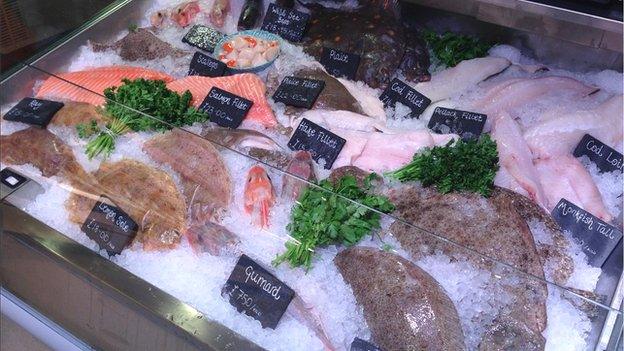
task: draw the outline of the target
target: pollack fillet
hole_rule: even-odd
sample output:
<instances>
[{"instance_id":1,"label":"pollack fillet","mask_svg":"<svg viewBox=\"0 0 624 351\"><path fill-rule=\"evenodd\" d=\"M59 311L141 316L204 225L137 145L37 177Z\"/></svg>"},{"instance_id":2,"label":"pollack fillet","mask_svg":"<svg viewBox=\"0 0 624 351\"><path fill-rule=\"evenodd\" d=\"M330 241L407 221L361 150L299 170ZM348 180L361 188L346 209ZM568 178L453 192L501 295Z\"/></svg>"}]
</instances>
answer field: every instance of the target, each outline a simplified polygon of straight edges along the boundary
<instances>
[{"instance_id":1,"label":"pollack fillet","mask_svg":"<svg viewBox=\"0 0 624 351\"><path fill-rule=\"evenodd\" d=\"M583 110L570 113L562 113L559 108L546 112L541 118L539 122L526 130L524 136L535 158L547 158L570 154L585 134L589 134L615 149L622 150L623 132L623 106L624 96L616 95L592 110Z\"/></svg>"},{"instance_id":2,"label":"pollack fillet","mask_svg":"<svg viewBox=\"0 0 624 351\"><path fill-rule=\"evenodd\" d=\"M576 158L571 155L563 155L556 158L537 160L535 164L548 202L548 209L551 210L556 206L560 199L564 198L598 217L606 222L610 222L614 217L607 209L603 201L600 193L590 174L580 162Z\"/></svg>"},{"instance_id":3,"label":"pollack fillet","mask_svg":"<svg viewBox=\"0 0 624 351\"><path fill-rule=\"evenodd\" d=\"M468 60L464 60L454 67L442 71L432 76L430 82L423 82L416 84L414 88L419 92L427 97L433 102L443 100L457 95L491 76L501 72L509 67L510 63L507 59L495 57L485 57Z\"/></svg>"},{"instance_id":4,"label":"pollack fillet","mask_svg":"<svg viewBox=\"0 0 624 351\"><path fill-rule=\"evenodd\" d=\"M532 154L524 139L519 125L505 112L502 112L494 117L494 122L492 132L492 137L496 141L498 149L500 166L505 169L526 192L531 199L547 210L547 203L537 171L534 166Z\"/></svg>"}]
</instances>

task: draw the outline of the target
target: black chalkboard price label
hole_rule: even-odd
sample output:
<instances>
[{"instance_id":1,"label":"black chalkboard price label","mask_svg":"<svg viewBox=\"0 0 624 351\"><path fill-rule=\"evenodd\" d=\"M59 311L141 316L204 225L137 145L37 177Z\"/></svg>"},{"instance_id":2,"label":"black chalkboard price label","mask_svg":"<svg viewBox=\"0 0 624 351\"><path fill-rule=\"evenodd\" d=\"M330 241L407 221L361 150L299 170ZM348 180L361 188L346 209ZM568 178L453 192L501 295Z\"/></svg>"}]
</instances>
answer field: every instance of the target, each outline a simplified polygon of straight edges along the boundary
<instances>
[{"instance_id":1,"label":"black chalkboard price label","mask_svg":"<svg viewBox=\"0 0 624 351\"><path fill-rule=\"evenodd\" d=\"M428 124L428 128L437 133L442 134L450 134L448 133L458 134L462 139L477 138L481 134L487 118L485 114L452 109L441 107L436 107Z\"/></svg>"},{"instance_id":2,"label":"black chalkboard price label","mask_svg":"<svg viewBox=\"0 0 624 351\"><path fill-rule=\"evenodd\" d=\"M622 237L622 232L613 226L599 219L591 214L565 199L561 199L552 211L551 214L562 230L568 230L587 256L589 264L596 267L601 267L605 262Z\"/></svg>"},{"instance_id":3,"label":"black chalkboard price label","mask_svg":"<svg viewBox=\"0 0 624 351\"><path fill-rule=\"evenodd\" d=\"M328 73L336 77L346 77L347 79L354 80L360 61L360 55L349 53L331 48L323 47L323 49L320 62Z\"/></svg>"},{"instance_id":4,"label":"black chalkboard price label","mask_svg":"<svg viewBox=\"0 0 624 351\"><path fill-rule=\"evenodd\" d=\"M199 110L206 112L210 118L210 120L220 126L234 129L238 127L252 106L253 102L249 100L213 86L200 106Z\"/></svg>"},{"instance_id":5,"label":"black chalkboard price label","mask_svg":"<svg viewBox=\"0 0 624 351\"><path fill-rule=\"evenodd\" d=\"M63 103L54 101L32 98L24 98L4 115L4 119L8 121L15 121L29 124L44 128L48 125L56 112L61 109L64 105Z\"/></svg>"},{"instance_id":6,"label":"black chalkboard price label","mask_svg":"<svg viewBox=\"0 0 624 351\"><path fill-rule=\"evenodd\" d=\"M81 229L88 237L97 242L101 249L105 249L110 255L119 254L135 237L139 226L122 210L114 205L106 196L102 195L93 208L83 224Z\"/></svg>"},{"instance_id":7,"label":"black chalkboard price label","mask_svg":"<svg viewBox=\"0 0 624 351\"><path fill-rule=\"evenodd\" d=\"M302 12L282 7L275 4L270 4L264 19L262 26L262 30L263 30L276 34L289 41L296 42L301 41L306 30L310 15Z\"/></svg>"},{"instance_id":8,"label":"black chalkboard price label","mask_svg":"<svg viewBox=\"0 0 624 351\"><path fill-rule=\"evenodd\" d=\"M292 106L311 109L319 95L325 87L325 82L320 80L311 79L289 76L284 78L273 96L274 101L283 103Z\"/></svg>"},{"instance_id":9,"label":"black chalkboard price label","mask_svg":"<svg viewBox=\"0 0 624 351\"><path fill-rule=\"evenodd\" d=\"M351 344L350 349L350 351L382 351L380 348L375 345L371 343L356 337Z\"/></svg>"},{"instance_id":10,"label":"black chalkboard price label","mask_svg":"<svg viewBox=\"0 0 624 351\"><path fill-rule=\"evenodd\" d=\"M398 101L410 108L412 112L409 116L418 118L431 103L431 100L414 89L399 79L395 78L391 82L381 95L380 99L383 103L385 107L394 107Z\"/></svg>"},{"instance_id":11,"label":"black chalkboard price label","mask_svg":"<svg viewBox=\"0 0 624 351\"><path fill-rule=\"evenodd\" d=\"M29 180L27 178L9 168L5 168L0 171L0 182L10 188L8 189L14 190L18 188Z\"/></svg>"},{"instance_id":12,"label":"black chalkboard price label","mask_svg":"<svg viewBox=\"0 0 624 351\"><path fill-rule=\"evenodd\" d=\"M198 75L196 76L216 77L223 76L226 70L227 66L222 62L200 52L196 52L193 57L190 64L188 74L189 76Z\"/></svg>"},{"instance_id":13,"label":"black chalkboard price label","mask_svg":"<svg viewBox=\"0 0 624 351\"><path fill-rule=\"evenodd\" d=\"M252 317L260 322L263 328L267 328L275 329L295 294L292 289L250 258L243 254L239 259L231 274L222 289L221 295L229 300L227 301L240 312Z\"/></svg>"},{"instance_id":14,"label":"black chalkboard price label","mask_svg":"<svg viewBox=\"0 0 624 351\"><path fill-rule=\"evenodd\" d=\"M309 151L313 159L318 163L324 163L324 169L330 169L346 142L345 139L304 118L303 118L287 144L290 149L294 151L301 150Z\"/></svg>"},{"instance_id":15,"label":"black chalkboard price label","mask_svg":"<svg viewBox=\"0 0 624 351\"><path fill-rule=\"evenodd\" d=\"M623 155L589 134L585 134L575 149L573 153L575 157L587 156L591 161L597 165L598 169L603 172L611 172L617 170L624 172Z\"/></svg>"}]
</instances>

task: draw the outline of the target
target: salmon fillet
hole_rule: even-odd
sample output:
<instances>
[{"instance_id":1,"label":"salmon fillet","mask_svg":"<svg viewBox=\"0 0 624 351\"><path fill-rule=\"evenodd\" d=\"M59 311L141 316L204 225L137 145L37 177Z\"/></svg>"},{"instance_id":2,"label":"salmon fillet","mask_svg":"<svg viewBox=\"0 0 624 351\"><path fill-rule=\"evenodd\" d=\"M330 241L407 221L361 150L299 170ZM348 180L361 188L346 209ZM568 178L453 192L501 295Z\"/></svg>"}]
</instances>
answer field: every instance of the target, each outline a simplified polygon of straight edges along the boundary
<instances>
[{"instance_id":1,"label":"salmon fillet","mask_svg":"<svg viewBox=\"0 0 624 351\"><path fill-rule=\"evenodd\" d=\"M131 79L141 78L154 80L159 79L169 83L173 78L167 74L154 70L130 66L106 66L88 70L64 73L57 76L46 79L38 91L36 97L39 98L69 101L83 102L95 105L104 105L105 99L101 96L106 88L121 85L124 78Z\"/></svg>"},{"instance_id":2,"label":"salmon fillet","mask_svg":"<svg viewBox=\"0 0 624 351\"><path fill-rule=\"evenodd\" d=\"M257 75L250 73L244 73L231 76L210 78L211 77L191 76L176 80L167 84L168 88L179 93L189 90L192 94L193 98L192 104L197 107L201 104L211 89L215 86L231 93L253 101L253 104L245 119L245 120L257 122L267 128L273 128L277 126L277 121L269 104L266 98L266 88L264 84Z\"/></svg>"}]
</instances>

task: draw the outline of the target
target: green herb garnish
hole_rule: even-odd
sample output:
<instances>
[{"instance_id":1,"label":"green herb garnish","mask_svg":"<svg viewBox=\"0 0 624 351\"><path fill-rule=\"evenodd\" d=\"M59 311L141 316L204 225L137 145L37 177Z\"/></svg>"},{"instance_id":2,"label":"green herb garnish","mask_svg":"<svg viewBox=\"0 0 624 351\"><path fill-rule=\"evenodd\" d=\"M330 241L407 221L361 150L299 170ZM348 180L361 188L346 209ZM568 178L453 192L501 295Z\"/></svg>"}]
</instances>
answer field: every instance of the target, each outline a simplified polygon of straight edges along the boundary
<instances>
[{"instance_id":1,"label":"green herb garnish","mask_svg":"<svg viewBox=\"0 0 624 351\"><path fill-rule=\"evenodd\" d=\"M428 148L423 152L414 155L412 162L398 170L385 174L402 182L419 180L425 187L435 185L438 191L442 193L465 190L475 192L487 197L491 193L494 178L498 169L498 155L496 143L486 134L479 139L471 139L467 141L459 140L455 142L451 141L445 146Z\"/></svg>"},{"instance_id":2,"label":"green herb garnish","mask_svg":"<svg viewBox=\"0 0 624 351\"><path fill-rule=\"evenodd\" d=\"M468 36L447 32L441 35L427 29L423 34L425 40L437 58L448 67L453 67L464 60L487 56L488 51L492 45L481 42L479 39Z\"/></svg>"},{"instance_id":3,"label":"green herb garnish","mask_svg":"<svg viewBox=\"0 0 624 351\"><path fill-rule=\"evenodd\" d=\"M365 207L347 200L343 196L384 213L388 213L394 210L394 205L384 196L370 194L371 181L377 176L371 173L365 180L363 188L358 185L355 177L348 175L333 183L328 180L323 180L318 184L321 189L314 187L307 187L300 196L291 214L291 220L287 227L293 239L286 243L286 252L276 257L272 264L278 265L285 261L289 262L292 267L304 266L308 271L311 267L311 263L315 248L335 244L354 245L373 230L380 227L381 214Z\"/></svg>"},{"instance_id":4,"label":"green herb garnish","mask_svg":"<svg viewBox=\"0 0 624 351\"><path fill-rule=\"evenodd\" d=\"M140 79L132 80L124 79L121 86L108 88L103 91L107 100L103 110L112 119L87 146L86 152L90 159L102 153L109 155L114 149L115 139L120 135L130 131L163 131L207 120L208 116L203 112L199 111L190 105L192 94L187 90L181 95L167 88L164 81Z\"/></svg>"},{"instance_id":5,"label":"green herb garnish","mask_svg":"<svg viewBox=\"0 0 624 351\"><path fill-rule=\"evenodd\" d=\"M130 24L128 27L129 32L136 32L138 29L138 25L136 24Z\"/></svg>"},{"instance_id":6,"label":"green herb garnish","mask_svg":"<svg viewBox=\"0 0 624 351\"><path fill-rule=\"evenodd\" d=\"M100 130L97 124L97 120L92 120L88 123L76 124L76 129L79 137L83 139L89 138Z\"/></svg>"}]
</instances>

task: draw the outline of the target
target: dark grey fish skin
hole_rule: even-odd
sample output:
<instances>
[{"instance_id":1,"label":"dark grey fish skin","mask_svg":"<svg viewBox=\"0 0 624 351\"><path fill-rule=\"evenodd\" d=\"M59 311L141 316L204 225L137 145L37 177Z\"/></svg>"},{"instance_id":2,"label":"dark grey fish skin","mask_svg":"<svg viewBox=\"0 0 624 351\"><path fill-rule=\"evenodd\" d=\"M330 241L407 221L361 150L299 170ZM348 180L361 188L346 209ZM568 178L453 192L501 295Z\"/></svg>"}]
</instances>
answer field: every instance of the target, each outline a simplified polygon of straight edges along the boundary
<instances>
[{"instance_id":1,"label":"dark grey fish skin","mask_svg":"<svg viewBox=\"0 0 624 351\"><path fill-rule=\"evenodd\" d=\"M385 351L404 350L465 350L464 338L455 307L442 288L430 275L412 263L395 254L370 248L352 247L338 254L334 261L343 277L353 290L357 301L364 308L364 316L371 331L374 343Z\"/></svg>"},{"instance_id":2,"label":"dark grey fish skin","mask_svg":"<svg viewBox=\"0 0 624 351\"><path fill-rule=\"evenodd\" d=\"M161 40L150 31L144 28L140 28L134 31L131 31L123 38L112 44L91 43L92 47L95 52L103 51L109 49L116 50L121 58L128 61L147 60L152 60L168 56L179 57L189 54L174 48L168 43Z\"/></svg>"},{"instance_id":3,"label":"dark grey fish skin","mask_svg":"<svg viewBox=\"0 0 624 351\"><path fill-rule=\"evenodd\" d=\"M408 39L404 28L397 16L395 2L391 1L368 1L355 11L351 12L325 8L319 5L304 5L312 10L309 27L306 35L302 41L305 51L319 60L324 46L356 54L361 56L360 64L355 77L359 81L363 81L374 88L384 88L394 76L399 66L409 73L409 78L416 81L430 81L430 76L425 65L428 60L428 52L422 41L418 40L407 43Z\"/></svg>"},{"instance_id":4,"label":"dark grey fish skin","mask_svg":"<svg viewBox=\"0 0 624 351\"><path fill-rule=\"evenodd\" d=\"M397 207L396 215L419 228L429 231L539 278L544 278L542 260L535 246L531 232L517 205L515 194L496 188L490 198L484 198L477 194L469 193L440 194L435 190L414 185L391 195L391 199ZM497 322L491 325L479 347L484 350L505 350L506 345L514 345L523 342L532 345L537 345L539 350L543 349L545 341L541 333L546 328L546 304L547 292L545 283L535 278L530 278L507 268L501 273L503 282L508 284L507 291L516 301L510 306L502 310ZM454 259L463 259L487 270L500 269L493 261L486 260L475 254L458 248L399 222L395 222L390 230L399 241L404 249L408 250L415 259L440 251Z\"/></svg>"}]
</instances>

